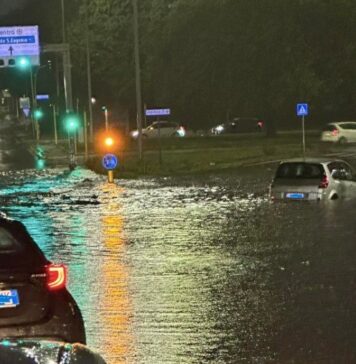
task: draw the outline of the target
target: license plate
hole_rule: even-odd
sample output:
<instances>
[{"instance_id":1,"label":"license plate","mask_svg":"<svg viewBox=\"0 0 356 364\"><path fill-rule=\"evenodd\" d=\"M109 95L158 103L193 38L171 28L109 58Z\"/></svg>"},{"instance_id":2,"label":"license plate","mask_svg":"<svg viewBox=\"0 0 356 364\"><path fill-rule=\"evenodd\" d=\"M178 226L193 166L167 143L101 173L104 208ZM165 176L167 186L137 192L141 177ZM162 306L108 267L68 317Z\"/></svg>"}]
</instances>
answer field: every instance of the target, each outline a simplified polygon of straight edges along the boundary
<instances>
[{"instance_id":1,"label":"license plate","mask_svg":"<svg viewBox=\"0 0 356 364\"><path fill-rule=\"evenodd\" d=\"M293 199L304 199L305 196L304 193L287 193L286 196L286 198Z\"/></svg>"},{"instance_id":2,"label":"license plate","mask_svg":"<svg viewBox=\"0 0 356 364\"><path fill-rule=\"evenodd\" d=\"M0 308L6 308L15 307L19 305L19 298L18 291L15 289L11 289L9 290L0 290Z\"/></svg>"}]
</instances>

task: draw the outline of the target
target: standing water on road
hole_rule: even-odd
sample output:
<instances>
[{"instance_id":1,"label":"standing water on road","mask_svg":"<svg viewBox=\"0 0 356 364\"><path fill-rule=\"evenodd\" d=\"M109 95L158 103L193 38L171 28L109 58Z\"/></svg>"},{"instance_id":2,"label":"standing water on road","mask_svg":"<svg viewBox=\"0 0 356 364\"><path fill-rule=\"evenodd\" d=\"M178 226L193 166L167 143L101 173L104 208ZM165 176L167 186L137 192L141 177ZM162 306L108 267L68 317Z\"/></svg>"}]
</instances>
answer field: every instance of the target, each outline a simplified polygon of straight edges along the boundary
<instances>
[{"instance_id":1,"label":"standing water on road","mask_svg":"<svg viewBox=\"0 0 356 364\"><path fill-rule=\"evenodd\" d=\"M100 352L109 363L175 363L350 363L356 361L356 310L355 226L353 216L355 200L343 200L326 203L271 203L266 193L271 171L262 169L244 169L235 173L178 179L120 180L115 184L107 184L105 178L86 170L76 170L71 173L60 170L4 172L0 180L0 194L3 212L22 221L49 258L56 262L63 262L69 266L69 288L81 308L85 320L89 347Z\"/></svg>"}]
</instances>

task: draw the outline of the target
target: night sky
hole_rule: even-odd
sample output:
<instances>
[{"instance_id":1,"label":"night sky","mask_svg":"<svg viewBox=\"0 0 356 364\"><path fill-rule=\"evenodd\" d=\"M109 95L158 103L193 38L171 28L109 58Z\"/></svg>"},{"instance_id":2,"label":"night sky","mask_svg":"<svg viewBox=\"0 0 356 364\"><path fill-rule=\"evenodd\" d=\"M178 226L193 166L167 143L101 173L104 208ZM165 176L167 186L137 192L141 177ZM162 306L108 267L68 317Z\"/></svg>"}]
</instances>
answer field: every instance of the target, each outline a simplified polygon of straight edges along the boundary
<instances>
[{"instance_id":1,"label":"night sky","mask_svg":"<svg viewBox=\"0 0 356 364\"><path fill-rule=\"evenodd\" d=\"M20 7L28 1L29 0L0 0L0 15L3 15L15 9Z\"/></svg>"}]
</instances>

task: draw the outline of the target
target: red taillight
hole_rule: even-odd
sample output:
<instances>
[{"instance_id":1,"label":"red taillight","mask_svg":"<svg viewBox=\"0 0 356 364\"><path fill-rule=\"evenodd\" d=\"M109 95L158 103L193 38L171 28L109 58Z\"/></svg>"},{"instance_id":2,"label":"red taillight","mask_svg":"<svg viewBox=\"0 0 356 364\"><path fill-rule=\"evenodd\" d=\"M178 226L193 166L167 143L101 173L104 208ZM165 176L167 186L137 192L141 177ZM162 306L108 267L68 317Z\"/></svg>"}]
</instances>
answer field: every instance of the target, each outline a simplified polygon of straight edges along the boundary
<instances>
[{"instance_id":1,"label":"red taillight","mask_svg":"<svg viewBox=\"0 0 356 364\"><path fill-rule=\"evenodd\" d=\"M337 136L339 134L339 130L338 129L334 129L331 133L333 136Z\"/></svg>"},{"instance_id":2,"label":"red taillight","mask_svg":"<svg viewBox=\"0 0 356 364\"><path fill-rule=\"evenodd\" d=\"M65 265L59 264L52 264L47 266L46 265L47 281L47 287L51 290L59 290L65 288L67 281L67 269Z\"/></svg>"},{"instance_id":3,"label":"red taillight","mask_svg":"<svg viewBox=\"0 0 356 364\"><path fill-rule=\"evenodd\" d=\"M328 179L326 175L325 174L322 178L322 179L319 185L319 188L327 188L329 183Z\"/></svg>"}]
</instances>

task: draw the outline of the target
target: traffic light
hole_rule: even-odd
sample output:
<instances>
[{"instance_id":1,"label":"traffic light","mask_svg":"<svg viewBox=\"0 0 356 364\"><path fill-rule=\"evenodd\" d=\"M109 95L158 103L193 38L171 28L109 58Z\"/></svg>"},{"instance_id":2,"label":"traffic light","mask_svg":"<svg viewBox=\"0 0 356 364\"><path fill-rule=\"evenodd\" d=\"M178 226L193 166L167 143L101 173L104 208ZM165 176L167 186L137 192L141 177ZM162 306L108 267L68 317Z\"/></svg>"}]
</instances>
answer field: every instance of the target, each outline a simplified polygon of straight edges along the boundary
<instances>
[{"instance_id":1,"label":"traffic light","mask_svg":"<svg viewBox=\"0 0 356 364\"><path fill-rule=\"evenodd\" d=\"M35 109L33 113L34 119L38 121L39 120L43 117L43 111L40 109Z\"/></svg>"},{"instance_id":2,"label":"traffic light","mask_svg":"<svg viewBox=\"0 0 356 364\"><path fill-rule=\"evenodd\" d=\"M16 61L17 65L22 69L29 69L27 68L31 67L31 62L29 58L25 57L19 57Z\"/></svg>"},{"instance_id":3,"label":"traffic light","mask_svg":"<svg viewBox=\"0 0 356 364\"><path fill-rule=\"evenodd\" d=\"M68 133L74 133L79 127L80 122L79 117L77 114L71 113L67 113L64 119L64 126Z\"/></svg>"}]
</instances>

